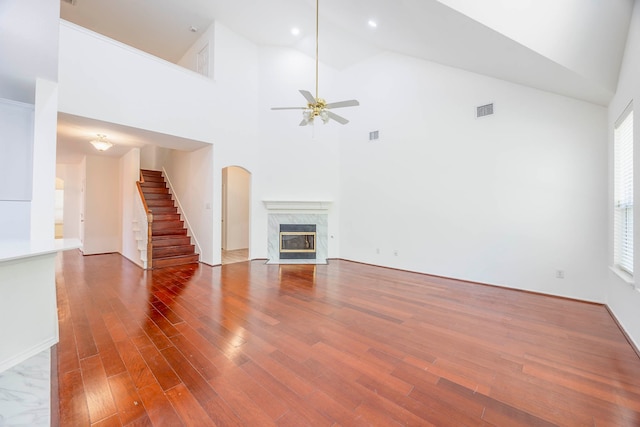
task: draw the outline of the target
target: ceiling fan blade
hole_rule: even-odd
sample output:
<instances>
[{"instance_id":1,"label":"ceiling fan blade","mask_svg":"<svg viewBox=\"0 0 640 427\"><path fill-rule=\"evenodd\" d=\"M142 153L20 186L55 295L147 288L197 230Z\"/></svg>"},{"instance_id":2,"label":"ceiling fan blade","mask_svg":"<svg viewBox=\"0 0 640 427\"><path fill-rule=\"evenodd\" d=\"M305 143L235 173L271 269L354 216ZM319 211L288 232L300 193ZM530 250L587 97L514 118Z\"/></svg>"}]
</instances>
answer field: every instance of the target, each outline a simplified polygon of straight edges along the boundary
<instances>
[{"instance_id":1,"label":"ceiling fan blade","mask_svg":"<svg viewBox=\"0 0 640 427\"><path fill-rule=\"evenodd\" d=\"M358 106L360 105L358 101L356 100L346 100L348 101L343 101L326 104L326 108L340 108L345 107Z\"/></svg>"},{"instance_id":2,"label":"ceiling fan blade","mask_svg":"<svg viewBox=\"0 0 640 427\"><path fill-rule=\"evenodd\" d=\"M300 122L299 126L306 126L308 125L308 121L305 119L304 119Z\"/></svg>"},{"instance_id":3,"label":"ceiling fan blade","mask_svg":"<svg viewBox=\"0 0 640 427\"><path fill-rule=\"evenodd\" d=\"M315 104L316 102L316 100L310 92L305 90L299 90L299 91L310 104Z\"/></svg>"},{"instance_id":4,"label":"ceiling fan blade","mask_svg":"<svg viewBox=\"0 0 640 427\"><path fill-rule=\"evenodd\" d=\"M349 123L349 120L346 119L330 111L327 111L328 117L344 125L345 124Z\"/></svg>"},{"instance_id":5,"label":"ceiling fan blade","mask_svg":"<svg viewBox=\"0 0 640 427\"><path fill-rule=\"evenodd\" d=\"M272 107L271 110L303 110L307 108L308 107Z\"/></svg>"}]
</instances>

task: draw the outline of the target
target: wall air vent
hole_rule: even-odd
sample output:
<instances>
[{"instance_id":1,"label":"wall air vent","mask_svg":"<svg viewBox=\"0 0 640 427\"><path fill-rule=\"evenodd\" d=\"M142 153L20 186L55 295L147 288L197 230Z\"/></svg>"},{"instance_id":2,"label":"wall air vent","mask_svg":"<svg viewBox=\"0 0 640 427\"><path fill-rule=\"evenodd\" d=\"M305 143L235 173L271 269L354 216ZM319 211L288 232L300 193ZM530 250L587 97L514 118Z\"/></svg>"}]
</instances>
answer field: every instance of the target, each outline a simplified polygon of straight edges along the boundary
<instances>
[{"instance_id":1,"label":"wall air vent","mask_svg":"<svg viewBox=\"0 0 640 427\"><path fill-rule=\"evenodd\" d=\"M489 103L491 104L488 104L476 107L476 118L479 118L491 115L495 114L494 113L494 107L493 103Z\"/></svg>"},{"instance_id":2,"label":"wall air vent","mask_svg":"<svg viewBox=\"0 0 640 427\"><path fill-rule=\"evenodd\" d=\"M380 139L379 138L379 131L375 130L377 131L371 131L369 134L369 140L371 141Z\"/></svg>"}]
</instances>

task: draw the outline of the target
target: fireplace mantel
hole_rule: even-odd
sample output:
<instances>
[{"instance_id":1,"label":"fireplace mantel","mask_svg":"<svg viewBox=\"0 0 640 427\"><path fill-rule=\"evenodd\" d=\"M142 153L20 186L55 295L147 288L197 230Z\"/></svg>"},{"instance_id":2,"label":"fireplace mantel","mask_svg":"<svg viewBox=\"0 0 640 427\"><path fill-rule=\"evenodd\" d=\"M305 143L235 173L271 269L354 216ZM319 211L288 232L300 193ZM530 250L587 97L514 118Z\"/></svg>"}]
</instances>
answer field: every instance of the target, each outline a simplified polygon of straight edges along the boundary
<instances>
[{"instance_id":1,"label":"fireplace mantel","mask_svg":"<svg viewBox=\"0 0 640 427\"><path fill-rule=\"evenodd\" d=\"M329 210L332 202L328 201L269 201L265 200L263 202L267 210L290 211L321 210Z\"/></svg>"},{"instance_id":2,"label":"fireplace mantel","mask_svg":"<svg viewBox=\"0 0 640 427\"><path fill-rule=\"evenodd\" d=\"M329 210L332 202L324 201L263 201L268 212L267 244L268 248L268 264L326 264L328 256L328 245L329 237L328 230ZM290 226L294 225L313 226L315 233L314 241L315 245L315 255L314 259L299 258L293 259L281 256L280 235L282 225ZM294 231L308 231L306 230L290 230Z\"/></svg>"}]
</instances>

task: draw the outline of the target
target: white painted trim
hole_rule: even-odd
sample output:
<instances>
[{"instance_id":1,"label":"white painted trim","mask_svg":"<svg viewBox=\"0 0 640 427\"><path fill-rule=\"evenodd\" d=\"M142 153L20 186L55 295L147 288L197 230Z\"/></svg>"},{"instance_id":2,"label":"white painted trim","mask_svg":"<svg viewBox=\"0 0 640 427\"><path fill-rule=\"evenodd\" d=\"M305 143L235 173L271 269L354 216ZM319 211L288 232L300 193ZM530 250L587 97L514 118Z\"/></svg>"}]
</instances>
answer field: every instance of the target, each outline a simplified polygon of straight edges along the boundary
<instances>
[{"instance_id":1,"label":"white painted trim","mask_svg":"<svg viewBox=\"0 0 640 427\"><path fill-rule=\"evenodd\" d=\"M172 184L167 172L163 165L162 170L163 174L166 181L169 186L169 189L177 205L179 214L180 214L184 221L188 231L188 235L192 238L195 246L196 253L200 255L202 252L197 238L193 232L187 217L183 209L179 199L176 193L174 192Z\"/></svg>"},{"instance_id":2,"label":"white painted trim","mask_svg":"<svg viewBox=\"0 0 640 427\"><path fill-rule=\"evenodd\" d=\"M627 284L633 287L635 287L634 283L634 277L628 273L619 268L614 266L609 266L610 270L614 273L623 281Z\"/></svg>"},{"instance_id":3,"label":"white painted trim","mask_svg":"<svg viewBox=\"0 0 640 427\"><path fill-rule=\"evenodd\" d=\"M3 361L0 365L0 373L1 373L16 366L34 356L46 350L50 350L60 339L56 336L34 346L28 349L23 352Z\"/></svg>"},{"instance_id":4,"label":"white painted trim","mask_svg":"<svg viewBox=\"0 0 640 427\"><path fill-rule=\"evenodd\" d=\"M7 240L0 243L0 262L5 262L17 260L55 253L61 251L81 248L82 246L78 239L52 239L50 240Z\"/></svg>"},{"instance_id":5,"label":"white painted trim","mask_svg":"<svg viewBox=\"0 0 640 427\"><path fill-rule=\"evenodd\" d=\"M267 201L263 201L263 202L267 210L329 210L331 206L332 202L330 201Z\"/></svg>"}]
</instances>

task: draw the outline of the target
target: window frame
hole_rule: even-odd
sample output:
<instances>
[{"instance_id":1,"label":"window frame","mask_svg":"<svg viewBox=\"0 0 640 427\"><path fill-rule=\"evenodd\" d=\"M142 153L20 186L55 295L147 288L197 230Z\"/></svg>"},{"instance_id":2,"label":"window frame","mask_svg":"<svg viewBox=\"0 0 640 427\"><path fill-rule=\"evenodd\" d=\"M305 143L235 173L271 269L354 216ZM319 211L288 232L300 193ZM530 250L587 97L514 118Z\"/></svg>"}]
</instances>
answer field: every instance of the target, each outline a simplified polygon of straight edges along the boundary
<instances>
[{"instance_id":1,"label":"window frame","mask_svg":"<svg viewBox=\"0 0 640 427\"><path fill-rule=\"evenodd\" d=\"M634 143L633 120L633 102L630 102L614 124L614 188L613 211L613 268L618 272L622 273L623 278L628 282L633 283L634 259L634 239L633 235L634 221L633 207L634 203L633 184L634 169L633 148Z\"/></svg>"}]
</instances>

